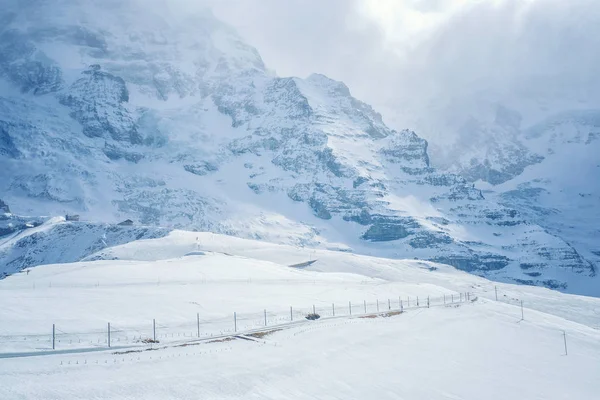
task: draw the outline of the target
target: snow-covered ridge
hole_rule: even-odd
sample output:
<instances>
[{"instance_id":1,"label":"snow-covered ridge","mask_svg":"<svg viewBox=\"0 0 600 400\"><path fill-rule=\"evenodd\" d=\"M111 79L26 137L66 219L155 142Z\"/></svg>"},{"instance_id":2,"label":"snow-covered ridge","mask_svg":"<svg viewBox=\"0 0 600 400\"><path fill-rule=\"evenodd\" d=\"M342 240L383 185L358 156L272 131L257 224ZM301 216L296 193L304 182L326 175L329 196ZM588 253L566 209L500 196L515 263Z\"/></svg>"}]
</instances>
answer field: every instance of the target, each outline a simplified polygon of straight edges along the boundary
<instances>
[{"instance_id":1,"label":"snow-covered ridge","mask_svg":"<svg viewBox=\"0 0 600 400\"><path fill-rule=\"evenodd\" d=\"M0 83L5 90L0 100L0 194L16 213L38 215L81 214L83 219L113 223L130 217L141 225L207 231L286 244L311 246L398 258L418 258L451 264L462 269L500 279L548 286L579 293L598 294L592 285L583 285L595 275L595 260L539 225L517 207L492 199L457 174L441 173L431 166L427 142L410 130L392 131L373 108L353 97L345 84L315 73L306 79L277 77L267 70L256 51L208 12L188 18L160 6L149 8L136 0L109 3L89 0L78 3L31 0L7 14L0 36ZM16 269L41 262L74 261L73 257L48 260L33 258L17 267L22 254L10 259ZM93 241L81 247L95 249L101 229L90 223ZM74 225L66 225L60 236L75 234ZM89 255L81 251L76 258Z\"/></svg>"}]
</instances>

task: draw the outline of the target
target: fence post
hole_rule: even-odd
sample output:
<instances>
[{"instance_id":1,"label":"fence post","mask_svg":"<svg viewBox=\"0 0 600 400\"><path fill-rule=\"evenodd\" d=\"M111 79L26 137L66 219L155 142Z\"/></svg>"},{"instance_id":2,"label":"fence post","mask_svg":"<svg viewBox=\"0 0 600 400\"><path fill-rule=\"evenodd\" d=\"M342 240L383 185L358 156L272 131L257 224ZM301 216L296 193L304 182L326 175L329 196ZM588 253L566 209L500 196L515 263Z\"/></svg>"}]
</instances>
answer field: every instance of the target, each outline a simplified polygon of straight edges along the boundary
<instances>
[{"instance_id":1,"label":"fence post","mask_svg":"<svg viewBox=\"0 0 600 400\"><path fill-rule=\"evenodd\" d=\"M453 297L453 293L451 296L451 302L453 303L454 302Z\"/></svg>"},{"instance_id":2,"label":"fence post","mask_svg":"<svg viewBox=\"0 0 600 400\"><path fill-rule=\"evenodd\" d=\"M463 300L462 291L460 294L460 302L464 301Z\"/></svg>"},{"instance_id":3,"label":"fence post","mask_svg":"<svg viewBox=\"0 0 600 400\"><path fill-rule=\"evenodd\" d=\"M388 310L391 310L391 302L389 298L388 301Z\"/></svg>"},{"instance_id":4,"label":"fence post","mask_svg":"<svg viewBox=\"0 0 600 400\"><path fill-rule=\"evenodd\" d=\"M293 310L291 305L290 308L290 321L293 322Z\"/></svg>"},{"instance_id":5,"label":"fence post","mask_svg":"<svg viewBox=\"0 0 600 400\"><path fill-rule=\"evenodd\" d=\"M267 320L266 309L264 309L264 321L266 327L267 325Z\"/></svg>"},{"instance_id":6,"label":"fence post","mask_svg":"<svg viewBox=\"0 0 600 400\"><path fill-rule=\"evenodd\" d=\"M55 324L53 324L52 327L52 349L55 350Z\"/></svg>"},{"instance_id":7,"label":"fence post","mask_svg":"<svg viewBox=\"0 0 600 400\"><path fill-rule=\"evenodd\" d=\"M153 340L156 341L156 326L155 319L153 319Z\"/></svg>"},{"instance_id":8,"label":"fence post","mask_svg":"<svg viewBox=\"0 0 600 400\"><path fill-rule=\"evenodd\" d=\"M430 298L428 295L427 300L427 308L430 308Z\"/></svg>"},{"instance_id":9,"label":"fence post","mask_svg":"<svg viewBox=\"0 0 600 400\"><path fill-rule=\"evenodd\" d=\"M316 314L316 311L314 303L313 306L313 314Z\"/></svg>"},{"instance_id":10,"label":"fence post","mask_svg":"<svg viewBox=\"0 0 600 400\"><path fill-rule=\"evenodd\" d=\"M403 304L401 299L400 302L400 311L403 312Z\"/></svg>"},{"instance_id":11,"label":"fence post","mask_svg":"<svg viewBox=\"0 0 600 400\"><path fill-rule=\"evenodd\" d=\"M417 295L416 300L416 304L418 308L419 306L419 299Z\"/></svg>"},{"instance_id":12,"label":"fence post","mask_svg":"<svg viewBox=\"0 0 600 400\"><path fill-rule=\"evenodd\" d=\"M379 303L377 298L376 303L376 309L378 313L379 311Z\"/></svg>"},{"instance_id":13,"label":"fence post","mask_svg":"<svg viewBox=\"0 0 600 400\"><path fill-rule=\"evenodd\" d=\"M197 313L197 337L200 337L200 324L199 313Z\"/></svg>"},{"instance_id":14,"label":"fence post","mask_svg":"<svg viewBox=\"0 0 600 400\"><path fill-rule=\"evenodd\" d=\"M112 347L111 346L111 337L110 322L108 324L108 328L107 332L108 334L108 338L107 342L108 344L108 348Z\"/></svg>"},{"instance_id":15,"label":"fence post","mask_svg":"<svg viewBox=\"0 0 600 400\"><path fill-rule=\"evenodd\" d=\"M352 315L352 312L351 301L349 301L349 315Z\"/></svg>"},{"instance_id":16,"label":"fence post","mask_svg":"<svg viewBox=\"0 0 600 400\"><path fill-rule=\"evenodd\" d=\"M520 301L521 307L522 320L524 320L524 316L523 305L523 300Z\"/></svg>"},{"instance_id":17,"label":"fence post","mask_svg":"<svg viewBox=\"0 0 600 400\"><path fill-rule=\"evenodd\" d=\"M407 296L407 307L410 307L410 298L411 297Z\"/></svg>"},{"instance_id":18,"label":"fence post","mask_svg":"<svg viewBox=\"0 0 600 400\"><path fill-rule=\"evenodd\" d=\"M566 332L567 331L563 331L564 342L565 352L565 356L568 355L567 347Z\"/></svg>"},{"instance_id":19,"label":"fence post","mask_svg":"<svg viewBox=\"0 0 600 400\"><path fill-rule=\"evenodd\" d=\"M335 305L336 304L332 303L332 316L335 316Z\"/></svg>"},{"instance_id":20,"label":"fence post","mask_svg":"<svg viewBox=\"0 0 600 400\"><path fill-rule=\"evenodd\" d=\"M495 300L498 301L497 288L497 286L495 286Z\"/></svg>"},{"instance_id":21,"label":"fence post","mask_svg":"<svg viewBox=\"0 0 600 400\"><path fill-rule=\"evenodd\" d=\"M366 315L367 310L366 305L366 300L363 300L364 304L364 312Z\"/></svg>"},{"instance_id":22,"label":"fence post","mask_svg":"<svg viewBox=\"0 0 600 400\"><path fill-rule=\"evenodd\" d=\"M237 321L236 312L234 312L234 332L237 332Z\"/></svg>"}]
</instances>

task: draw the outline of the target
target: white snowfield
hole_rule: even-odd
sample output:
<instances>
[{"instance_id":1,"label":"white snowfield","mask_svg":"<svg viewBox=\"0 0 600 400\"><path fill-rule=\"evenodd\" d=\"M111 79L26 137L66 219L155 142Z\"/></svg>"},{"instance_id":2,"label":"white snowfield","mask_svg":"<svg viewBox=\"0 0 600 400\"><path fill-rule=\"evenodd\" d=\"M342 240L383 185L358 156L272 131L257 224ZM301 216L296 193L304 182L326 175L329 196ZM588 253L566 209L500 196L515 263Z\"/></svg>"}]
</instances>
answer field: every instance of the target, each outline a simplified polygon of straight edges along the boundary
<instances>
[{"instance_id":1,"label":"white snowfield","mask_svg":"<svg viewBox=\"0 0 600 400\"><path fill-rule=\"evenodd\" d=\"M600 299L568 295L541 288L498 284L439 264L384 259L323 250L310 250L209 234L175 231L165 238L132 242L89 257L95 261L41 266L0 280L0 399L494 399L597 399L600 381ZM314 308L323 317L316 322L304 319ZM301 270L288 266L310 260L317 262ZM111 323L111 349L107 349L108 323ZM55 351L51 343L52 324L56 328ZM143 344L142 340L155 337L161 343Z\"/></svg>"}]
</instances>

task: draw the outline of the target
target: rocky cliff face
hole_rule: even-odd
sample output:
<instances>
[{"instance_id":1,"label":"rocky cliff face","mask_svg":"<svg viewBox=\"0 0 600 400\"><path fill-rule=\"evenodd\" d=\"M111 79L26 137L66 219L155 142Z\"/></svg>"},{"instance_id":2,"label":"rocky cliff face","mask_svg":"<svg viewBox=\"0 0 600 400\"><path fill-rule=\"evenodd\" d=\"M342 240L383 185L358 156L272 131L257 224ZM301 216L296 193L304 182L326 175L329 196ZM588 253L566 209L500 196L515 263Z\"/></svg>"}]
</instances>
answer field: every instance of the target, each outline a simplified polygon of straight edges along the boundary
<instances>
[{"instance_id":1,"label":"rocky cliff face","mask_svg":"<svg viewBox=\"0 0 600 400\"><path fill-rule=\"evenodd\" d=\"M9 206L0 199L0 212L6 213L10 213L10 209Z\"/></svg>"},{"instance_id":2,"label":"rocky cliff face","mask_svg":"<svg viewBox=\"0 0 600 400\"><path fill-rule=\"evenodd\" d=\"M89 0L72 7L64 1L31 0L7 15L1 34L13 38L0 51L0 79L6 90L0 99L0 193L22 212L36 215L75 212L90 220L117 221L129 217L146 225L207 230L258 239L397 257L415 257L445 262L465 270L505 280L520 281L577 291L577 281L596 274L593 266L569 244L543 228L514 204L489 197L459 174L441 173L430 165L427 142L411 131L391 131L376 111L352 96L345 84L316 74L305 79L276 77L267 70L257 52L208 13L191 19L169 14L168 10L148 10L135 0L108 3ZM48 259L10 257L11 271ZM498 117L512 122L510 113Z\"/></svg>"}]
</instances>

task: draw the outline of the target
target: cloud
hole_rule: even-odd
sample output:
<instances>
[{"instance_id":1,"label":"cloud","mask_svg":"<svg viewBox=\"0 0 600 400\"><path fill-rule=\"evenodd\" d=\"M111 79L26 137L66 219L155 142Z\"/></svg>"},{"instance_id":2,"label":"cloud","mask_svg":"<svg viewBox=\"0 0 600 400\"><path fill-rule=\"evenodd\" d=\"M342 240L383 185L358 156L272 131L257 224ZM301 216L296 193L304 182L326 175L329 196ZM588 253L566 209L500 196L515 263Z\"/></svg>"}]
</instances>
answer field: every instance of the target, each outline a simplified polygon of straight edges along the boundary
<instances>
[{"instance_id":1,"label":"cloud","mask_svg":"<svg viewBox=\"0 0 600 400\"><path fill-rule=\"evenodd\" d=\"M440 125L452 123L458 126L461 120L477 112L483 104L507 103L534 117L560 108L597 106L600 83L596 70L600 57L600 2L593 0L446 0L219 0L212 4L215 14L236 28L249 43L257 47L267 64L281 75L305 76L312 72L320 72L346 82L354 94L384 111L384 116L400 125L420 128L425 136L434 137Z\"/></svg>"},{"instance_id":2,"label":"cloud","mask_svg":"<svg viewBox=\"0 0 600 400\"><path fill-rule=\"evenodd\" d=\"M213 8L216 15L232 25L253 45L257 47L266 63L282 75L306 76L314 72L329 74L334 78L341 79L374 73L374 65L382 54L384 43L383 33L379 25L367 20L357 13L359 0L285 0L254 0L240 1L226 0L218 2Z\"/></svg>"}]
</instances>

